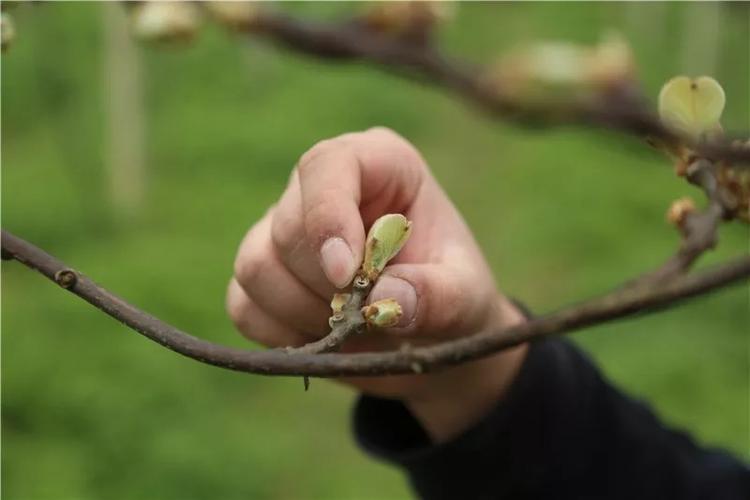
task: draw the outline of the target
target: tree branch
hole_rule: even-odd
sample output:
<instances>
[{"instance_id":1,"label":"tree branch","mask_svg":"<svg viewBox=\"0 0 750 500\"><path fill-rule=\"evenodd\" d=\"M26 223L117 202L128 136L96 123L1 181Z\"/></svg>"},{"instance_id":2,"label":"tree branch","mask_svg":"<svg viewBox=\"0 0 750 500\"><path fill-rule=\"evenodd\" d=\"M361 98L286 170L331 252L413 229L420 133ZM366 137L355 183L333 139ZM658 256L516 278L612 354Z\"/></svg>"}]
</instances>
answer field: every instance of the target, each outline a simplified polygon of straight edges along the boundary
<instances>
[{"instance_id":1,"label":"tree branch","mask_svg":"<svg viewBox=\"0 0 750 500\"><path fill-rule=\"evenodd\" d=\"M556 334L560 334L636 314L674 306L681 301L750 277L750 256L744 256L712 269L687 275L680 275L660 286L625 288L507 329L479 333L472 336L432 346L395 352L347 354L289 354L282 349L255 351L235 349L211 343L192 336L136 308L35 246L6 231L2 231L2 254L5 259L14 259L35 270L132 329L174 351L201 362L233 370L269 375L340 376L347 375L381 375L425 372L479 358L510 347Z\"/></svg>"}]
</instances>

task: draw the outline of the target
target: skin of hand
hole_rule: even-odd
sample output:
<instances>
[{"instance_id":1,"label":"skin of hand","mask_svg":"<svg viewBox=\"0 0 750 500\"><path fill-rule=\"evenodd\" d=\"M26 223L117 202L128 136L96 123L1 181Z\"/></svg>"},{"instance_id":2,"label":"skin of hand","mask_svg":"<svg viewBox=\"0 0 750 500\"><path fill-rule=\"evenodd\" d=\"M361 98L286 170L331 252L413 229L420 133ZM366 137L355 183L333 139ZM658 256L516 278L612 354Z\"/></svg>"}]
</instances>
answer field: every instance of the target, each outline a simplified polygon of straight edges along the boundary
<instances>
[{"instance_id":1,"label":"skin of hand","mask_svg":"<svg viewBox=\"0 0 750 500\"><path fill-rule=\"evenodd\" d=\"M403 213L412 223L412 235L400 253L389 263L370 293L369 302L393 296L401 305L404 313L397 327L374 331L347 340L341 352L394 350L406 342L413 346L426 345L470 335L483 330L503 328L524 321L522 313L498 291L491 272L466 223L431 174L424 160L412 145L389 129L375 128L362 132L346 134L318 143L301 157L280 200L250 229L240 246L227 296L227 311L240 332L250 339L270 347L297 346L322 338L330 329L327 322L332 294L349 283L362 262L367 228L385 213ZM526 355L525 344L479 360L427 374L339 379L368 394L402 400L436 443L460 434L492 409L510 386Z\"/></svg>"}]
</instances>

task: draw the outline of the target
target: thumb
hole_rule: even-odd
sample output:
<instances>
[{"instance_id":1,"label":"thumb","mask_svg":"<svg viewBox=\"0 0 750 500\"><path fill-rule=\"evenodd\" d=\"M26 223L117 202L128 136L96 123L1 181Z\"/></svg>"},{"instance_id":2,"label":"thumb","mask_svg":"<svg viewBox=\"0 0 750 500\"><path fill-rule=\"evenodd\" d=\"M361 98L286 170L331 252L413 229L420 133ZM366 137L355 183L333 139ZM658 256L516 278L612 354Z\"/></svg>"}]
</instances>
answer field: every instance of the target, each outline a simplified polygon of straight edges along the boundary
<instances>
[{"instance_id":1,"label":"thumb","mask_svg":"<svg viewBox=\"0 0 750 500\"><path fill-rule=\"evenodd\" d=\"M368 303L387 298L394 298L401 305L403 313L397 326L386 330L393 334L435 338L458 337L474 333L483 327L489 316L491 306L495 301L486 296L487 292L486 280L474 279L473 272L443 264L396 264L388 267L378 279L368 298Z\"/></svg>"}]
</instances>

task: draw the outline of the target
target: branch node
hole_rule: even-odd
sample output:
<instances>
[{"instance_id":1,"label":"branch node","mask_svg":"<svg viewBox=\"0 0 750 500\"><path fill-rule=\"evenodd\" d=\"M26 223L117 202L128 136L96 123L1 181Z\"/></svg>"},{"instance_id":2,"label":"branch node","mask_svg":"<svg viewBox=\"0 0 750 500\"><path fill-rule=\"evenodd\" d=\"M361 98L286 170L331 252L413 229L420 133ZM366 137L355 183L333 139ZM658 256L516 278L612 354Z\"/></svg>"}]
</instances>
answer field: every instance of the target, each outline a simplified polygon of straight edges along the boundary
<instances>
[{"instance_id":1,"label":"branch node","mask_svg":"<svg viewBox=\"0 0 750 500\"><path fill-rule=\"evenodd\" d=\"M70 269L63 269L56 272L54 276L54 280L57 284L66 289L70 289L77 283L78 279L78 275L74 270Z\"/></svg>"},{"instance_id":2,"label":"branch node","mask_svg":"<svg viewBox=\"0 0 750 500\"><path fill-rule=\"evenodd\" d=\"M328 322L330 327L334 328L337 323L341 323L345 318L345 316L343 312L340 311L335 313L330 317Z\"/></svg>"},{"instance_id":3,"label":"branch node","mask_svg":"<svg viewBox=\"0 0 750 500\"><path fill-rule=\"evenodd\" d=\"M366 277L361 275L357 275L353 282L353 289L359 291L366 292L370 284L370 280Z\"/></svg>"}]
</instances>

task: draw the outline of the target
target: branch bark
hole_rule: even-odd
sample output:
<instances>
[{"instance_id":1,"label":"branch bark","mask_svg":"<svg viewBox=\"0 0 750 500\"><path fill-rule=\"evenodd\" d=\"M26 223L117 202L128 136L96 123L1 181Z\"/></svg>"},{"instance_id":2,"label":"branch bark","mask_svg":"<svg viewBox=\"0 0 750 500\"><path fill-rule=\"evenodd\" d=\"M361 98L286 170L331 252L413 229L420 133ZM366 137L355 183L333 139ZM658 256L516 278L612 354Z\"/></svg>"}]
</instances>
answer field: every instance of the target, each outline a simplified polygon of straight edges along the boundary
<instances>
[{"instance_id":1,"label":"branch bark","mask_svg":"<svg viewBox=\"0 0 750 500\"><path fill-rule=\"evenodd\" d=\"M718 228L723 218L730 218L736 207L736 202L729 193L719 185L716 173L716 165L705 159L699 158L688 166L686 174L688 181L702 189L708 201L708 207L701 212L689 213L679 225L683 238L679 248L664 264L655 270L640 277L626 286L640 286L657 283L671 279L680 274L687 272L698 258L716 245L718 237Z\"/></svg>"},{"instance_id":2,"label":"branch bark","mask_svg":"<svg viewBox=\"0 0 750 500\"><path fill-rule=\"evenodd\" d=\"M233 370L267 375L338 376L364 375L368 376L425 372L475 359L524 343L641 313L674 306L681 301L750 277L750 256L743 256L723 265L701 272L678 276L660 286L625 288L507 329L486 332L437 345L395 352L347 354L330 353L320 354L290 354L281 349L262 351L241 350L214 344L190 335L136 308L37 247L3 230L1 238L3 259L14 259L35 270L132 329L174 351L201 362Z\"/></svg>"},{"instance_id":3,"label":"branch bark","mask_svg":"<svg viewBox=\"0 0 750 500\"><path fill-rule=\"evenodd\" d=\"M351 336L363 332L367 326L361 310L372 286L371 281L358 275L353 283L351 296L340 313L336 313L328 320L332 329L330 333L321 339L296 348L288 347L284 350L289 354L316 354L335 351Z\"/></svg>"}]
</instances>

